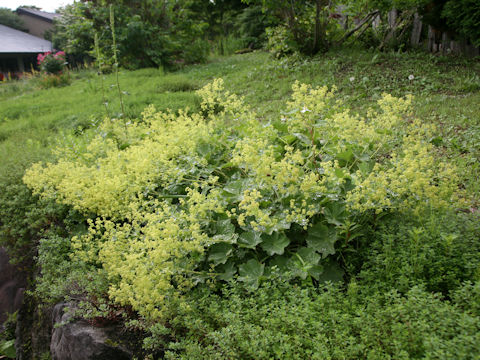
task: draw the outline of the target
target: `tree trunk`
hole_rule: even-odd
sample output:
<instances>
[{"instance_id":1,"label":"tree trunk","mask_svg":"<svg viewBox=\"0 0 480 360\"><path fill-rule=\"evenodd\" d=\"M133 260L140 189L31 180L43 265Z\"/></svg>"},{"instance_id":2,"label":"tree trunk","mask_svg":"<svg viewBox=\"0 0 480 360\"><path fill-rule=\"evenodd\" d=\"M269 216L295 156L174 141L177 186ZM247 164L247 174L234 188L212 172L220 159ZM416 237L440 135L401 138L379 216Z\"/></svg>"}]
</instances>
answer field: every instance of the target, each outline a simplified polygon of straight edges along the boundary
<instances>
[{"instance_id":1,"label":"tree trunk","mask_svg":"<svg viewBox=\"0 0 480 360\"><path fill-rule=\"evenodd\" d=\"M315 19L314 38L312 50L312 53L315 54L322 50L327 50L326 29L326 23L328 20L325 16L322 20L321 12L323 7L324 9L328 4L328 0L316 0L316 12Z\"/></svg>"},{"instance_id":2,"label":"tree trunk","mask_svg":"<svg viewBox=\"0 0 480 360\"><path fill-rule=\"evenodd\" d=\"M319 51L320 33L321 29L320 20L320 12L321 0L316 0L316 8L315 23L314 36L314 40L312 52L315 54Z\"/></svg>"}]
</instances>

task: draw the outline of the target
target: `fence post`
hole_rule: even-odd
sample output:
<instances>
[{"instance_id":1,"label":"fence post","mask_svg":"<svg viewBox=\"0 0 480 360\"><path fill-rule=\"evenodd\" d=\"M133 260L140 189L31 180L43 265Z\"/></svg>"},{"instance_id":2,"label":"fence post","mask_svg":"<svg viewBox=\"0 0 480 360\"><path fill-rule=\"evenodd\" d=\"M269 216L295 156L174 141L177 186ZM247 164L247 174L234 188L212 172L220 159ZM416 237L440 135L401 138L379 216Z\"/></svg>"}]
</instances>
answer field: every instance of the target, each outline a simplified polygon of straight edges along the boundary
<instances>
[{"instance_id":1,"label":"fence post","mask_svg":"<svg viewBox=\"0 0 480 360\"><path fill-rule=\"evenodd\" d=\"M435 33L432 27L432 26L429 25L428 30L428 37L427 50L430 52L434 52L435 37Z\"/></svg>"},{"instance_id":2,"label":"fence post","mask_svg":"<svg viewBox=\"0 0 480 360\"><path fill-rule=\"evenodd\" d=\"M421 18L418 13L414 13L413 27L411 37L411 45L414 47L418 46L420 42L420 40L422 29L422 23Z\"/></svg>"},{"instance_id":3,"label":"fence post","mask_svg":"<svg viewBox=\"0 0 480 360\"><path fill-rule=\"evenodd\" d=\"M447 54L450 49L451 51L451 40L449 35L447 32L443 32L442 37L442 51L443 55Z\"/></svg>"}]
</instances>

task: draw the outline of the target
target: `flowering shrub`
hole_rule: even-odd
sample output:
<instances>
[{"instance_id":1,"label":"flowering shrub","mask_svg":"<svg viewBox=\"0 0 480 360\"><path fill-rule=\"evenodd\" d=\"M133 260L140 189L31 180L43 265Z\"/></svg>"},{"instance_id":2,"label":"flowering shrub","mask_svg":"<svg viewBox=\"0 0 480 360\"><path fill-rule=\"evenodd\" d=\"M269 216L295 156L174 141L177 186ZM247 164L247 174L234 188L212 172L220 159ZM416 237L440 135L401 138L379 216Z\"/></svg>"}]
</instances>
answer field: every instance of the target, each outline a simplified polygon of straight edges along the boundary
<instances>
[{"instance_id":1,"label":"flowering shrub","mask_svg":"<svg viewBox=\"0 0 480 360\"><path fill-rule=\"evenodd\" d=\"M65 54L62 50L55 53L49 52L38 54L37 58L37 62L40 67L42 71L46 72L48 74L60 74L64 69L66 64Z\"/></svg>"},{"instance_id":2,"label":"flowering shrub","mask_svg":"<svg viewBox=\"0 0 480 360\"><path fill-rule=\"evenodd\" d=\"M447 207L454 199L456 177L454 168L435 159L433 147L429 141L432 128L411 117L411 96L402 99L384 95L365 117L349 112L331 89L294 83L292 98L280 119L265 123L258 122L255 113L238 97L223 90L222 80L218 79L198 92L202 99L200 114L157 112L152 105L143 112L142 121L124 124L114 120L107 120L84 140L58 149L57 163L33 165L26 173L24 181L35 193L72 206L87 216L89 228L86 234L71 239L72 256L106 271L110 283L109 296L119 304L130 306L148 320L160 318L165 304L200 282L236 278L254 288L272 273L279 270L301 280L339 278L342 272L333 258L340 242L349 244L363 221L383 212L414 211L419 214L425 209Z\"/></svg>"}]
</instances>

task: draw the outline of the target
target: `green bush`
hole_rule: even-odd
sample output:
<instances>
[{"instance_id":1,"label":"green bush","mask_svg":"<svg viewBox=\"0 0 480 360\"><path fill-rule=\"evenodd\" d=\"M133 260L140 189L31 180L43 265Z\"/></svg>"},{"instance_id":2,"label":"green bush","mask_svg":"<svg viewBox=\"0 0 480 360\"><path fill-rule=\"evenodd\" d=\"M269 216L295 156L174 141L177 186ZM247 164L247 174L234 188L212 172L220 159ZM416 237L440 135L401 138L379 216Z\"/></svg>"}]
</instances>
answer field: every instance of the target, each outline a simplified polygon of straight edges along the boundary
<instances>
[{"instance_id":1,"label":"green bush","mask_svg":"<svg viewBox=\"0 0 480 360\"><path fill-rule=\"evenodd\" d=\"M433 295L415 286L404 297L395 291L366 296L355 283L350 284L346 292L335 286L329 285L319 290L302 288L291 286L281 281L262 285L256 292L246 292L236 285L223 290L223 294L216 294L206 289L198 289L189 298L189 307L180 309L168 329L164 329L163 336L147 339L146 344L161 343L163 338L167 343L166 359L380 359L474 359L480 350L480 319L477 314L472 314L453 303L445 302L437 295Z\"/></svg>"},{"instance_id":2,"label":"green bush","mask_svg":"<svg viewBox=\"0 0 480 360\"><path fill-rule=\"evenodd\" d=\"M359 275L362 282L367 288L385 291L394 288L402 292L406 292L415 285L423 285L427 291L440 292L446 295L460 287L464 281L475 281L480 279L480 224L478 216L449 213L445 215L435 213L422 221L389 217L383 219L376 233L372 235L373 240L370 245L365 247L366 258L362 260L362 270ZM358 261L358 254L353 254L352 258Z\"/></svg>"},{"instance_id":3,"label":"green bush","mask_svg":"<svg viewBox=\"0 0 480 360\"><path fill-rule=\"evenodd\" d=\"M25 26L24 22L18 14L8 8L0 7L0 24L3 25L19 30L27 32L28 30Z\"/></svg>"},{"instance_id":4,"label":"green bush","mask_svg":"<svg viewBox=\"0 0 480 360\"><path fill-rule=\"evenodd\" d=\"M281 25L273 28L267 28L266 31L268 41L267 44L267 48L272 54L276 58L281 58L291 54L298 50L295 42L292 35L285 26Z\"/></svg>"}]
</instances>

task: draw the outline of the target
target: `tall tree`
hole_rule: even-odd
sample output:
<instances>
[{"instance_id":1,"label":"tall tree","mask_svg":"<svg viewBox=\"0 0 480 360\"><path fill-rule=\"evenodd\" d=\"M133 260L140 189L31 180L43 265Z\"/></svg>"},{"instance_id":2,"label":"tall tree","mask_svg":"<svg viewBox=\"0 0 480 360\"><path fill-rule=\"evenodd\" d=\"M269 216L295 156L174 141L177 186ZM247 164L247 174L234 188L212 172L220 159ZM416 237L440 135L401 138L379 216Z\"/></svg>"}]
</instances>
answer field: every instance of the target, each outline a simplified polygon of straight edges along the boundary
<instances>
[{"instance_id":1,"label":"tall tree","mask_svg":"<svg viewBox=\"0 0 480 360\"><path fill-rule=\"evenodd\" d=\"M28 31L25 26L22 20L16 13L11 10L7 8L0 8L0 24L3 25L19 30L24 31Z\"/></svg>"}]
</instances>

